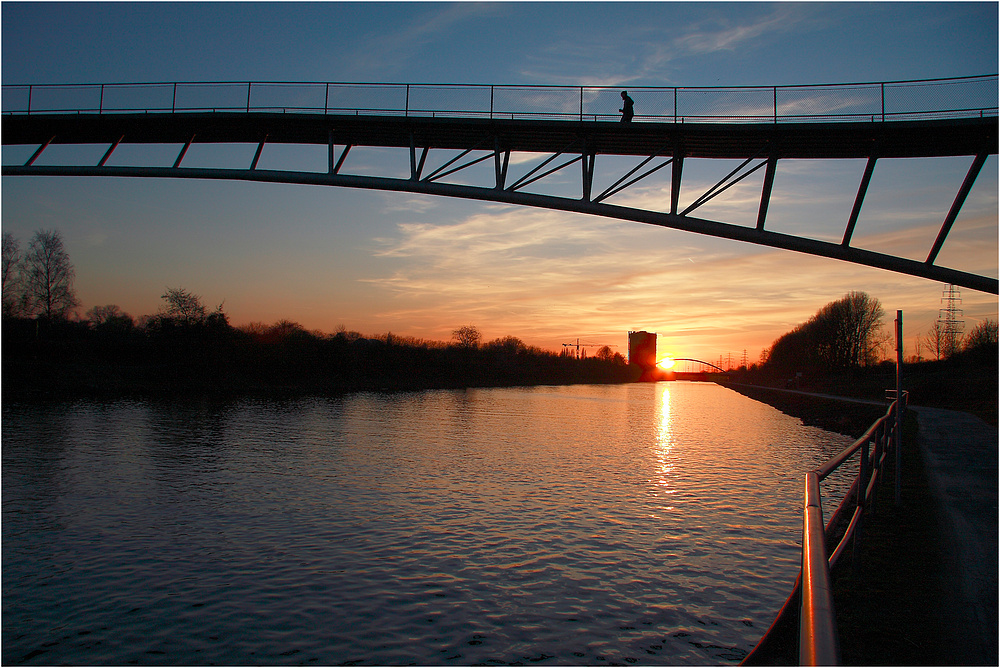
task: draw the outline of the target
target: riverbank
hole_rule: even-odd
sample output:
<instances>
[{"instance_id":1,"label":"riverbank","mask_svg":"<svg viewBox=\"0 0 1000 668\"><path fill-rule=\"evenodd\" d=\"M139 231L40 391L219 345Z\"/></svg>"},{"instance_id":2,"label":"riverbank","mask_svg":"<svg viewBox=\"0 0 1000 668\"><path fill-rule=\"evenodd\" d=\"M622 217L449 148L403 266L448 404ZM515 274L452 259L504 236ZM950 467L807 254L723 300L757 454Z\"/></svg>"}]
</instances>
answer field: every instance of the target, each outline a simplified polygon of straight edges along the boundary
<instances>
[{"instance_id":1,"label":"riverbank","mask_svg":"<svg viewBox=\"0 0 1000 668\"><path fill-rule=\"evenodd\" d=\"M820 395L797 391L751 385L733 382L717 381L721 385L761 402L770 405L788 415L799 418L805 424L858 438L877 420L884 415L888 407L888 402Z\"/></svg>"},{"instance_id":2,"label":"riverbank","mask_svg":"<svg viewBox=\"0 0 1000 668\"><path fill-rule=\"evenodd\" d=\"M998 425L998 398L1000 394L1000 360L995 344L957 353L947 359L906 363L902 366L902 385L909 395L909 404L967 412L994 426ZM895 365L889 361L875 366L826 372L808 371L790 375L765 366L733 371L728 375L730 382L778 390L792 390L813 395L824 395L885 404L885 391L895 387ZM770 400L761 399L786 412L799 411L804 421L815 420L818 426L836 431L842 431L827 409L820 405L786 399L780 394L769 395Z\"/></svg>"}]
</instances>

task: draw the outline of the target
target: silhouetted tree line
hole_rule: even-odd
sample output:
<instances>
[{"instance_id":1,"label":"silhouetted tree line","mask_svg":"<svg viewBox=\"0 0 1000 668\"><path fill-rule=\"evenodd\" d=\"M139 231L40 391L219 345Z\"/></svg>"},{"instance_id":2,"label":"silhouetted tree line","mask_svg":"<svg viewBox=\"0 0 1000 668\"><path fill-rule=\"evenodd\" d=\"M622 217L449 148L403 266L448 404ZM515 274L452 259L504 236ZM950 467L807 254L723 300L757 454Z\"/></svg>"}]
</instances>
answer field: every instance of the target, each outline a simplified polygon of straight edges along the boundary
<instances>
[{"instance_id":1,"label":"silhouetted tree line","mask_svg":"<svg viewBox=\"0 0 1000 668\"><path fill-rule=\"evenodd\" d=\"M484 343L477 328L468 326L455 330L452 344L393 335L365 336L342 327L334 335L308 330L286 319L271 325L256 323L233 328L221 305L209 311L197 296L181 288L170 288L162 296L165 305L156 313L136 320L113 304L89 309L86 320L5 315L3 322L4 393L9 397L55 396L90 394L172 394L188 392L201 394L288 393L332 393L356 390L393 390L549 384L628 382L638 374L621 358L580 360L531 347L512 335Z\"/></svg>"},{"instance_id":2,"label":"silhouetted tree line","mask_svg":"<svg viewBox=\"0 0 1000 668\"><path fill-rule=\"evenodd\" d=\"M763 366L786 371L817 370L834 371L878 365L883 356L883 349L889 338L882 329L884 311L879 301L863 292L851 292L843 298L825 305L811 319L778 338L763 357Z\"/></svg>"},{"instance_id":3,"label":"silhouetted tree line","mask_svg":"<svg viewBox=\"0 0 1000 668\"><path fill-rule=\"evenodd\" d=\"M947 359L958 354L970 352L991 347L996 348L998 340L998 322L988 318L976 324L972 330L963 336L960 332L948 331L940 321L935 321L927 333L918 338L916 354L913 361L923 361L925 352L929 353L928 359L939 360Z\"/></svg>"},{"instance_id":4,"label":"silhouetted tree line","mask_svg":"<svg viewBox=\"0 0 1000 668\"><path fill-rule=\"evenodd\" d=\"M879 302L864 293L852 292L841 299L823 306L811 319L778 338L761 356L761 364L737 370L732 379L739 383L776 387L792 387L801 390L882 400L886 390L895 386L895 365L893 357L894 341L891 329L882 327L883 310ZM921 360L919 355L911 356L903 368L903 384L913 404L971 411L995 424L997 417L998 349L997 322L987 318L976 325L959 343L949 355L930 360Z\"/></svg>"},{"instance_id":5,"label":"silhouetted tree line","mask_svg":"<svg viewBox=\"0 0 1000 668\"><path fill-rule=\"evenodd\" d=\"M894 346L893 335L883 327L884 311L879 301L862 292L852 292L841 299L828 304L818 311L811 319L778 338L761 356L762 367L784 372L795 371L820 371L833 372L878 366ZM928 334L917 340L917 354L907 361L921 362L920 347L930 351L937 361L964 354L976 355L997 349L998 333L997 322L987 318L979 323L963 337L954 333L945 346L940 324L936 322Z\"/></svg>"}]
</instances>

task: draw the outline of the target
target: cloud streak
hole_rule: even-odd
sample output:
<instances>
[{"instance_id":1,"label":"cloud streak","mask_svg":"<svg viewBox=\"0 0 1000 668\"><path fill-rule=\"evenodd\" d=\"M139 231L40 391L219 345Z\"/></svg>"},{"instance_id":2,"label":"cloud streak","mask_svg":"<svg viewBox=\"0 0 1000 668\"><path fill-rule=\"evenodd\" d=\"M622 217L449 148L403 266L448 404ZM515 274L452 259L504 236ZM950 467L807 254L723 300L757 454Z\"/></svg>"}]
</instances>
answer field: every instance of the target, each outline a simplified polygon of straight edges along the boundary
<instances>
[{"instance_id":1,"label":"cloud streak","mask_svg":"<svg viewBox=\"0 0 1000 668\"><path fill-rule=\"evenodd\" d=\"M623 86L627 84L655 80L667 85L676 84L675 72L680 61L723 51L730 52L751 47L773 35L780 35L797 30L807 18L793 5L770 5L768 13L750 17L745 22L735 23L723 9L705 5L711 18L690 18L677 9L679 23L666 37L661 30L633 25L613 31L601 33L584 42L575 37L557 37L551 44L536 52L527 54L521 74L530 80L547 83L590 86ZM582 76L578 74L581 70L589 73Z\"/></svg>"},{"instance_id":2,"label":"cloud streak","mask_svg":"<svg viewBox=\"0 0 1000 668\"><path fill-rule=\"evenodd\" d=\"M567 336L622 337L629 328L659 331L665 350L673 346L688 356L715 356L741 341L753 359L778 336L809 318L820 306L859 288L884 301L888 309L904 307L927 314L926 303L936 303L936 286L928 281L847 263L648 226L552 211L493 206L488 210L451 223L406 222L397 225L396 234L379 238L375 256L393 262L394 269L386 276L366 279L366 283L390 296L390 306L377 314L381 322L414 322L416 335L447 339L451 328L473 322L489 337L514 334L555 350ZM966 264L996 271L996 234L985 217L966 221L959 251L967 253ZM857 246L893 246L903 252L917 252L922 239L934 231L928 228L858 234ZM657 186L634 190L628 203L637 206L661 201L670 193ZM734 196L731 209L755 212L758 200L752 194ZM973 295L977 309L996 311L989 298Z\"/></svg>"}]
</instances>

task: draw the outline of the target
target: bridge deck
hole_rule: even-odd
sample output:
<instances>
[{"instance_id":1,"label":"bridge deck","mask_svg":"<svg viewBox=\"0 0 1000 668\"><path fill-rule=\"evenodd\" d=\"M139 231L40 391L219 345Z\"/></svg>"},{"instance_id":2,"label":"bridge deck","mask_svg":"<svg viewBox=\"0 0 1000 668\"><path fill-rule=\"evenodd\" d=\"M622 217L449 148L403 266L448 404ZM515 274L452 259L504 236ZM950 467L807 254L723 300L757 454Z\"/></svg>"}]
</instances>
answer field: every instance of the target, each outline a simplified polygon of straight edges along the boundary
<instances>
[{"instance_id":1,"label":"bridge deck","mask_svg":"<svg viewBox=\"0 0 1000 668\"><path fill-rule=\"evenodd\" d=\"M547 153L557 152L648 156L652 155L741 159L757 156L779 158L889 158L955 156L997 153L998 117L963 119L850 123L637 123L627 124L599 121L525 120L348 115L219 112L215 113L73 114L8 115L2 118L2 141L4 145L55 143L59 144L114 143L124 135L128 143L186 143L193 137L195 142L258 143L266 138L269 143L356 145L394 147L427 146L434 148L500 150Z\"/></svg>"}]
</instances>

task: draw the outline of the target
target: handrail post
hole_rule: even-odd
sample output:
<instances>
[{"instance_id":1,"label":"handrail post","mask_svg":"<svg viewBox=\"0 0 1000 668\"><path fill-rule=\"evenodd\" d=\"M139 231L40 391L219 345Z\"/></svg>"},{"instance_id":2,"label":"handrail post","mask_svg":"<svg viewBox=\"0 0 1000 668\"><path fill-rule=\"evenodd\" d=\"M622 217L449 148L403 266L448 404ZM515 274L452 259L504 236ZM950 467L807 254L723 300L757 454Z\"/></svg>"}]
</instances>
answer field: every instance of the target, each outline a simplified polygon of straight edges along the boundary
<instances>
[{"instance_id":1,"label":"handrail post","mask_svg":"<svg viewBox=\"0 0 1000 668\"><path fill-rule=\"evenodd\" d=\"M774 119L774 123L777 124L777 88L776 85L773 89L773 99Z\"/></svg>"},{"instance_id":2,"label":"handrail post","mask_svg":"<svg viewBox=\"0 0 1000 668\"><path fill-rule=\"evenodd\" d=\"M100 92L99 109L99 115L103 114L103 100L105 84L101 84Z\"/></svg>"},{"instance_id":3,"label":"handrail post","mask_svg":"<svg viewBox=\"0 0 1000 668\"><path fill-rule=\"evenodd\" d=\"M814 470L806 474L805 485L805 501L803 517L802 562L802 594L800 632L799 661L800 665L834 665L839 663L837 633L834 615L827 554L825 544L825 531L822 514L818 475Z\"/></svg>"},{"instance_id":4,"label":"handrail post","mask_svg":"<svg viewBox=\"0 0 1000 668\"><path fill-rule=\"evenodd\" d=\"M581 85L580 90L580 109L579 120L582 121L583 115L583 88Z\"/></svg>"},{"instance_id":5,"label":"handrail post","mask_svg":"<svg viewBox=\"0 0 1000 668\"><path fill-rule=\"evenodd\" d=\"M674 90L674 124L678 123L677 122L678 112L677 106L678 94L678 89L675 85Z\"/></svg>"},{"instance_id":6,"label":"handrail post","mask_svg":"<svg viewBox=\"0 0 1000 668\"><path fill-rule=\"evenodd\" d=\"M247 103L247 113L249 113L250 109L251 93L251 89L252 83L248 81Z\"/></svg>"},{"instance_id":7,"label":"handrail post","mask_svg":"<svg viewBox=\"0 0 1000 668\"><path fill-rule=\"evenodd\" d=\"M324 115L328 114L329 94L329 90L330 84L327 82L325 85L324 113Z\"/></svg>"},{"instance_id":8,"label":"handrail post","mask_svg":"<svg viewBox=\"0 0 1000 668\"><path fill-rule=\"evenodd\" d=\"M852 560L855 573L857 573L860 567L859 554L861 538L863 531L867 501L867 488L871 476L870 445L870 440L866 439L861 450L857 504L858 502L859 516L853 540L853 556Z\"/></svg>"},{"instance_id":9,"label":"handrail post","mask_svg":"<svg viewBox=\"0 0 1000 668\"><path fill-rule=\"evenodd\" d=\"M410 84L406 84L405 99L405 107L404 116L408 117L409 101L410 88Z\"/></svg>"},{"instance_id":10,"label":"handrail post","mask_svg":"<svg viewBox=\"0 0 1000 668\"><path fill-rule=\"evenodd\" d=\"M860 463L860 469L861 483L859 501L859 505L867 506L867 487L870 481L872 473L872 465L870 447L871 441L866 439L862 447L862 455ZM878 438L876 431L876 444Z\"/></svg>"},{"instance_id":11,"label":"handrail post","mask_svg":"<svg viewBox=\"0 0 1000 668\"><path fill-rule=\"evenodd\" d=\"M895 504L899 506L901 495L901 451L902 447L903 399L901 374L903 355L902 326L902 310L897 310L897 316L895 322L896 348L896 385L895 418L896 429L895 440Z\"/></svg>"},{"instance_id":12,"label":"handrail post","mask_svg":"<svg viewBox=\"0 0 1000 668\"><path fill-rule=\"evenodd\" d=\"M884 124L885 120L885 84L884 82L880 84L881 88L881 120Z\"/></svg>"},{"instance_id":13,"label":"handrail post","mask_svg":"<svg viewBox=\"0 0 1000 668\"><path fill-rule=\"evenodd\" d=\"M27 114L30 115L31 111L31 101L33 85L29 85L28 88Z\"/></svg>"},{"instance_id":14,"label":"handrail post","mask_svg":"<svg viewBox=\"0 0 1000 668\"><path fill-rule=\"evenodd\" d=\"M175 113L176 105L176 98L177 84L176 81L173 85L172 104L171 109L171 113Z\"/></svg>"}]
</instances>

